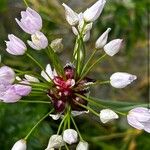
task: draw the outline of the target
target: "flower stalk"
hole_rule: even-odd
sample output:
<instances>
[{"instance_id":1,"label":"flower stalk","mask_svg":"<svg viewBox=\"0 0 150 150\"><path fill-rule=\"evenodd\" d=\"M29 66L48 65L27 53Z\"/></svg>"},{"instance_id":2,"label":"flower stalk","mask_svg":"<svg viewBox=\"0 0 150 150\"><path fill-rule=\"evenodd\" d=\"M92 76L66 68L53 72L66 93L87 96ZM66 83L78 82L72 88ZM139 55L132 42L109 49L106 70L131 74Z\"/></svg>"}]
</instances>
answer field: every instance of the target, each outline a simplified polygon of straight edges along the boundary
<instances>
[{"instance_id":1,"label":"flower stalk","mask_svg":"<svg viewBox=\"0 0 150 150\"><path fill-rule=\"evenodd\" d=\"M49 116L49 114L50 114L55 110L53 109L45 115L36 123L25 137L24 140L27 140L32 133L36 128L45 118Z\"/></svg>"}]
</instances>

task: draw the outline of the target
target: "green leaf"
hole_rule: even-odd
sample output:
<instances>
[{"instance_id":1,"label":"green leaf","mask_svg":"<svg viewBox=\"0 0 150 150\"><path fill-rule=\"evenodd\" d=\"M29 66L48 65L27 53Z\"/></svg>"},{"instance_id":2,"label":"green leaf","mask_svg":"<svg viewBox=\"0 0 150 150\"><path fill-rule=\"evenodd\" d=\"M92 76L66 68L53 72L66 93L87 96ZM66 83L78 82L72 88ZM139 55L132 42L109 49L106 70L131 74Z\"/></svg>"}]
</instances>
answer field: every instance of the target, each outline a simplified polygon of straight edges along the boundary
<instances>
[{"instance_id":1,"label":"green leaf","mask_svg":"<svg viewBox=\"0 0 150 150\"><path fill-rule=\"evenodd\" d=\"M131 102L124 102L120 101L108 100L104 100L96 98L90 97L89 98L89 99L101 105L108 106L106 107L114 108L116 110L121 111L125 111L125 112L130 110L136 107L146 107L149 105L147 104L142 103L136 102L138 103L133 102L135 103Z\"/></svg>"}]
</instances>

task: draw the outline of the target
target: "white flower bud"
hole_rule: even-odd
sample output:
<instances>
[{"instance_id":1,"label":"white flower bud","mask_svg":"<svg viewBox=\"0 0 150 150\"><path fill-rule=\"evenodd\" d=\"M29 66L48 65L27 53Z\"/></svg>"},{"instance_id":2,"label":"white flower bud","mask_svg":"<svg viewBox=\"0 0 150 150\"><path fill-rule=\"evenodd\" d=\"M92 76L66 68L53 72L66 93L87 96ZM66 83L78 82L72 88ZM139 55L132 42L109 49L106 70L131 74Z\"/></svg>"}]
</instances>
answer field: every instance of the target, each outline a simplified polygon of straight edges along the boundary
<instances>
[{"instance_id":1,"label":"white flower bud","mask_svg":"<svg viewBox=\"0 0 150 150\"><path fill-rule=\"evenodd\" d=\"M49 142L47 148L44 150L51 150L53 148L59 148L63 146L64 146L64 142L61 135L59 135L55 134L57 135L52 135L49 140Z\"/></svg>"},{"instance_id":2,"label":"white flower bud","mask_svg":"<svg viewBox=\"0 0 150 150\"><path fill-rule=\"evenodd\" d=\"M79 34L77 29L73 26L72 29L73 33L77 36Z\"/></svg>"},{"instance_id":3,"label":"white flower bud","mask_svg":"<svg viewBox=\"0 0 150 150\"><path fill-rule=\"evenodd\" d=\"M27 81L30 82L34 82L39 83L40 81L36 78L32 76L26 74L25 76L24 76Z\"/></svg>"},{"instance_id":4,"label":"white flower bud","mask_svg":"<svg viewBox=\"0 0 150 150\"><path fill-rule=\"evenodd\" d=\"M100 111L100 119L102 123L106 123L112 120L117 119L119 118L117 114L113 111L110 109L104 109Z\"/></svg>"},{"instance_id":5,"label":"white flower bud","mask_svg":"<svg viewBox=\"0 0 150 150\"><path fill-rule=\"evenodd\" d=\"M111 30L111 28L108 28L97 40L95 44L95 47L98 49L102 48L103 47L104 47L107 42L108 36L108 34Z\"/></svg>"},{"instance_id":6,"label":"white flower bud","mask_svg":"<svg viewBox=\"0 0 150 150\"><path fill-rule=\"evenodd\" d=\"M89 8L83 13L84 19L86 22L92 22L96 20L100 15L106 2L105 0L98 0L96 3Z\"/></svg>"},{"instance_id":7,"label":"white flower bud","mask_svg":"<svg viewBox=\"0 0 150 150\"><path fill-rule=\"evenodd\" d=\"M62 5L64 6L65 10L66 19L71 26L75 26L78 22L79 21L78 14L71 9L70 7L63 3Z\"/></svg>"},{"instance_id":8,"label":"white flower bud","mask_svg":"<svg viewBox=\"0 0 150 150\"><path fill-rule=\"evenodd\" d=\"M90 31L86 31L88 32L84 35L83 40L85 42L87 42L90 38Z\"/></svg>"},{"instance_id":9,"label":"white flower bud","mask_svg":"<svg viewBox=\"0 0 150 150\"><path fill-rule=\"evenodd\" d=\"M78 135L76 131L73 129L66 129L63 133L63 140L67 143L71 145L71 144L76 143L78 139Z\"/></svg>"},{"instance_id":10,"label":"white flower bud","mask_svg":"<svg viewBox=\"0 0 150 150\"><path fill-rule=\"evenodd\" d=\"M104 46L104 50L106 53L107 54L110 56L114 56L117 52L118 53L122 45L122 41L124 40L121 39L115 39L111 41Z\"/></svg>"},{"instance_id":11,"label":"white flower bud","mask_svg":"<svg viewBox=\"0 0 150 150\"><path fill-rule=\"evenodd\" d=\"M22 139L18 141L17 141L14 145L11 150L26 150L27 149L26 142L26 141Z\"/></svg>"},{"instance_id":12,"label":"white flower bud","mask_svg":"<svg viewBox=\"0 0 150 150\"><path fill-rule=\"evenodd\" d=\"M76 149L77 150L88 150L89 148L89 147L88 143L84 141L80 141L77 146Z\"/></svg>"},{"instance_id":13,"label":"white flower bud","mask_svg":"<svg viewBox=\"0 0 150 150\"><path fill-rule=\"evenodd\" d=\"M113 74L112 74L110 78L110 83L113 87L118 88L123 88L130 84L132 84L130 83L137 79L138 78L134 75L128 73L122 72L117 72Z\"/></svg>"},{"instance_id":14,"label":"white flower bud","mask_svg":"<svg viewBox=\"0 0 150 150\"><path fill-rule=\"evenodd\" d=\"M53 40L50 45L52 49L56 52L61 52L63 49L62 38L58 38L54 40Z\"/></svg>"}]
</instances>

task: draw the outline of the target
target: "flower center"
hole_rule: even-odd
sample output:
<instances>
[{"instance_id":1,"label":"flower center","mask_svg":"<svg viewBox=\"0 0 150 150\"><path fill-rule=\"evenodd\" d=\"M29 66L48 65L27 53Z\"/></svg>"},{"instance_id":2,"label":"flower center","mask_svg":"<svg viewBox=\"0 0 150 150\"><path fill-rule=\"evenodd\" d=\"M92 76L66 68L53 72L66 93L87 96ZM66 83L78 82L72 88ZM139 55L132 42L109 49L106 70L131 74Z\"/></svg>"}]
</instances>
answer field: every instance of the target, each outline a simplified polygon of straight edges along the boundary
<instances>
[{"instance_id":1,"label":"flower center","mask_svg":"<svg viewBox=\"0 0 150 150\"><path fill-rule=\"evenodd\" d=\"M55 109L58 112L63 112L68 104L69 105L70 105L72 109L73 110L77 110L79 111L86 110L77 104L78 103L79 103L83 105L87 105L87 101L75 95L77 94L81 94L82 96L86 96L85 93L86 95L89 91L87 85L90 81L91 83L91 79L87 78L82 79L78 84L75 81L74 76L75 68L74 68L71 66L67 66L64 68L65 74L65 79L61 77L57 76L55 76L53 80L54 84L53 88L51 88L48 92L48 97L49 95L51 99Z\"/></svg>"}]
</instances>

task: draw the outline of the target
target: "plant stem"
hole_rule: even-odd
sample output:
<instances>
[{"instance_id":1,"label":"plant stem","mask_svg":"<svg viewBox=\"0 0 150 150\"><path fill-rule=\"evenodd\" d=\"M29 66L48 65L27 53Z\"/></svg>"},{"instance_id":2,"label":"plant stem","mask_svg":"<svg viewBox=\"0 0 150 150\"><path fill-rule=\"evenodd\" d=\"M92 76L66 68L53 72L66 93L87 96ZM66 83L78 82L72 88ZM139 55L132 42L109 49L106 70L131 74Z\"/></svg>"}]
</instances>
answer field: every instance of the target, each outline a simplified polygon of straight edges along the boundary
<instances>
[{"instance_id":1,"label":"plant stem","mask_svg":"<svg viewBox=\"0 0 150 150\"><path fill-rule=\"evenodd\" d=\"M108 110L109 107L103 105L96 102L95 101L83 96L79 94L75 94L78 96L84 99L84 100L88 100L87 101L92 103L96 106L102 107L103 108L107 108ZM121 112L116 110L112 110L119 114L125 116L126 116L126 113Z\"/></svg>"},{"instance_id":2,"label":"plant stem","mask_svg":"<svg viewBox=\"0 0 150 150\"><path fill-rule=\"evenodd\" d=\"M69 149L66 143L65 144L66 150L70 150Z\"/></svg>"},{"instance_id":3,"label":"plant stem","mask_svg":"<svg viewBox=\"0 0 150 150\"><path fill-rule=\"evenodd\" d=\"M62 120L59 126L57 133L57 135L59 135L61 128L64 122L67 117L67 113Z\"/></svg>"},{"instance_id":4,"label":"plant stem","mask_svg":"<svg viewBox=\"0 0 150 150\"><path fill-rule=\"evenodd\" d=\"M108 108L107 107L92 100L88 98L76 93L75 95L76 95L87 101L92 103L96 105L97 106L104 108Z\"/></svg>"},{"instance_id":5,"label":"plant stem","mask_svg":"<svg viewBox=\"0 0 150 150\"><path fill-rule=\"evenodd\" d=\"M78 105L86 109L87 110L88 110L94 114L99 117L99 114L91 108L87 106L81 104L77 102L76 102Z\"/></svg>"},{"instance_id":6,"label":"plant stem","mask_svg":"<svg viewBox=\"0 0 150 150\"><path fill-rule=\"evenodd\" d=\"M81 75L82 77L82 75L88 66L94 56L97 51L96 47L94 50L94 51L84 66L82 70Z\"/></svg>"},{"instance_id":7,"label":"plant stem","mask_svg":"<svg viewBox=\"0 0 150 150\"><path fill-rule=\"evenodd\" d=\"M89 72L89 70L90 72L92 68L103 59L106 55L105 53L103 56L102 56L93 63L88 69L80 78L77 82L77 83L81 81Z\"/></svg>"},{"instance_id":8,"label":"plant stem","mask_svg":"<svg viewBox=\"0 0 150 150\"><path fill-rule=\"evenodd\" d=\"M38 125L48 116L49 116L50 113L53 112L54 109L52 109L52 110L42 117L32 128L29 133L28 133L24 139L27 140L28 138Z\"/></svg>"},{"instance_id":9,"label":"plant stem","mask_svg":"<svg viewBox=\"0 0 150 150\"><path fill-rule=\"evenodd\" d=\"M34 62L42 69L40 70L44 70L44 69L40 63L28 53L25 54Z\"/></svg>"},{"instance_id":10,"label":"plant stem","mask_svg":"<svg viewBox=\"0 0 150 150\"><path fill-rule=\"evenodd\" d=\"M23 0L27 8L28 6L29 8L27 1L25 0Z\"/></svg>"}]
</instances>

